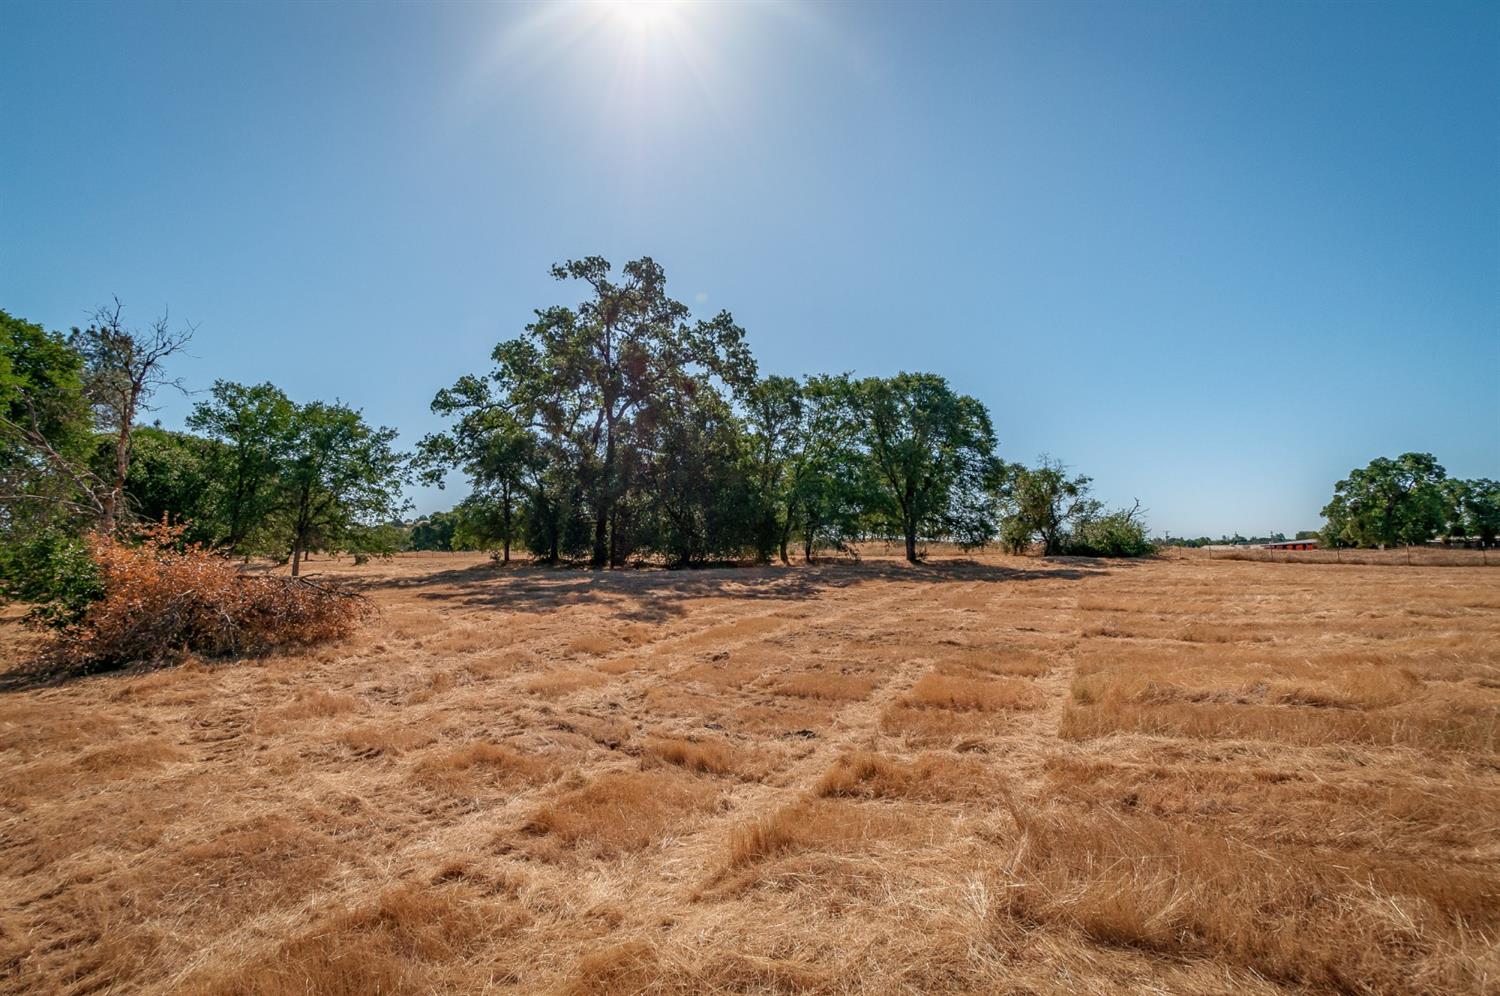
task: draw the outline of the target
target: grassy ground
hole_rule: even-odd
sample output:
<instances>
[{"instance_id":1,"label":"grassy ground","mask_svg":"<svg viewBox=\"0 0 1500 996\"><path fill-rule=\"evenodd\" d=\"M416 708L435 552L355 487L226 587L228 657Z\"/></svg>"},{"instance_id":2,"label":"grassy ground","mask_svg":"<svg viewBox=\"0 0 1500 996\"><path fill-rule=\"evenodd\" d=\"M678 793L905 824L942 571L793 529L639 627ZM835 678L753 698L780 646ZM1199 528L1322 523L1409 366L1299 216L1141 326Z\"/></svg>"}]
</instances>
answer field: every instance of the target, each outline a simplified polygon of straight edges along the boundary
<instances>
[{"instance_id":1,"label":"grassy ground","mask_svg":"<svg viewBox=\"0 0 1500 996\"><path fill-rule=\"evenodd\" d=\"M982 557L913 567L877 556L858 566L612 573L493 568L479 556L412 556L361 567L317 561L312 570L364 576L383 616L358 638L308 654L95 678L0 692L0 991L241 993L518 992L1480 993L1500 983L1500 580L1494 569L1307 565L1196 560L1112 564ZM24 657L25 636L4 625L0 653Z\"/></svg>"}]
</instances>

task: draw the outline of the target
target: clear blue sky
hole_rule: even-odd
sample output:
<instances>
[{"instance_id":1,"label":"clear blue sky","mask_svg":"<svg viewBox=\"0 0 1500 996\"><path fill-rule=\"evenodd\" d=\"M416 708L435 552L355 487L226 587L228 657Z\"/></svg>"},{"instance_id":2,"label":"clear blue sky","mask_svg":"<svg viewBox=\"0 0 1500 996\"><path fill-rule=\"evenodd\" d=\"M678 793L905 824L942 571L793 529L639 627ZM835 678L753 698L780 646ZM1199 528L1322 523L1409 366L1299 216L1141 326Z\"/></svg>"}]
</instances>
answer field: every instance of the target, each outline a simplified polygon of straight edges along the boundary
<instances>
[{"instance_id":1,"label":"clear blue sky","mask_svg":"<svg viewBox=\"0 0 1500 996\"><path fill-rule=\"evenodd\" d=\"M216 378L274 382L300 400L341 397L414 442L439 424L426 410L435 390L484 368L493 343L520 331L534 308L578 299L546 276L548 264L570 256L657 257L676 296L703 311L732 310L767 372L934 370L989 404L1007 460L1051 453L1093 476L1108 501L1143 500L1153 527L1186 534L1311 529L1335 479L1377 455L1429 449L1458 476L1500 474L1500 4L828 4L500 5L11 3L1 4L0 308L60 329L116 294L143 325L165 307L200 330L178 371L200 389ZM461 489L414 493L421 510L451 505ZM177 427L192 401L167 397L159 417Z\"/></svg>"}]
</instances>

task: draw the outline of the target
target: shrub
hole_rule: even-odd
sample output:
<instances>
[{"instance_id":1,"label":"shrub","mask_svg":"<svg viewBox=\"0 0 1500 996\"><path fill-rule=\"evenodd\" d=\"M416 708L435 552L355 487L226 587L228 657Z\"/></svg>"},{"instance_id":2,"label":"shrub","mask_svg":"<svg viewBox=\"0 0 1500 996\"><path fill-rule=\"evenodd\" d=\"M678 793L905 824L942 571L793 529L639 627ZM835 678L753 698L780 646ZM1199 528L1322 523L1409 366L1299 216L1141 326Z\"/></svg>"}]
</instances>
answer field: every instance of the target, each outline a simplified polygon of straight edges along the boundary
<instances>
[{"instance_id":1,"label":"shrub","mask_svg":"<svg viewBox=\"0 0 1500 996\"><path fill-rule=\"evenodd\" d=\"M97 565L90 555L88 544L83 539L56 528L43 528L22 541L0 544L0 598L33 603L25 619L34 625L62 628L78 623L89 606L104 594Z\"/></svg>"},{"instance_id":2,"label":"shrub","mask_svg":"<svg viewBox=\"0 0 1500 996\"><path fill-rule=\"evenodd\" d=\"M197 544L181 543L182 528L162 525L145 528L134 545L101 535L89 538L89 552L97 568L102 597L90 604L77 621L59 630L47 657L64 666L96 670L138 662L171 660L189 652L209 656L264 653L281 646L310 644L343 636L371 612L367 600L354 592L297 578L246 575L226 558Z\"/></svg>"},{"instance_id":3,"label":"shrub","mask_svg":"<svg viewBox=\"0 0 1500 996\"><path fill-rule=\"evenodd\" d=\"M1063 552L1072 555L1104 557L1129 557L1144 556L1154 552L1155 548L1146 535L1146 528L1134 509L1123 509L1078 523L1063 543Z\"/></svg>"}]
</instances>

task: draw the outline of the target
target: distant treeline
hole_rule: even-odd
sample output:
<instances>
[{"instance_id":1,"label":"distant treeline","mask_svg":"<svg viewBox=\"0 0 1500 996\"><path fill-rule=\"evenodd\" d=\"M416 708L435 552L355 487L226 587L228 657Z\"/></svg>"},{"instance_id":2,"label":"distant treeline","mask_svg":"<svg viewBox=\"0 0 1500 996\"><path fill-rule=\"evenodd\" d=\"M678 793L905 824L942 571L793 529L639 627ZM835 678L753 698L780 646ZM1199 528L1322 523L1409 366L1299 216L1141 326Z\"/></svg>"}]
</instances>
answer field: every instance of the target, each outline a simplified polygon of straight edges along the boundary
<instances>
[{"instance_id":1,"label":"distant treeline","mask_svg":"<svg viewBox=\"0 0 1500 996\"><path fill-rule=\"evenodd\" d=\"M490 367L437 392L431 408L449 424L407 453L395 450L396 429L368 425L360 412L338 401L294 401L273 385L218 381L192 409L183 432L142 424L161 392L182 388L167 369L194 331L157 322L142 330L125 326L118 302L66 336L0 312L0 595L34 600L93 589L87 536L126 538L143 522L172 522L181 540L239 558L266 555L290 561L293 574L311 550L380 555L408 548L524 549L537 560L611 566L648 562L677 566L727 561L808 559L873 538L898 541L914 563L932 540L972 548L996 541L1012 552L1130 557L1151 551L1139 505L1110 511L1091 495L1091 481L1044 457L1034 468L1000 460L989 411L936 374L762 376L741 330L728 311L700 320L666 293L665 274L649 257L629 262L616 277L605 259L590 257L552 267L552 275L584 289L582 302L540 310L520 334L495 346ZM1331 543L1369 545L1419 542L1438 534L1495 538L1496 484L1450 480L1427 454L1409 454L1351 473L1325 511ZM439 485L456 469L466 474L472 492L454 511L403 525L404 488L417 479Z\"/></svg>"},{"instance_id":2,"label":"distant treeline","mask_svg":"<svg viewBox=\"0 0 1500 996\"><path fill-rule=\"evenodd\" d=\"M1237 533L1232 535L1226 534L1217 539L1204 536L1192 538L1174 536L1167 534L1154 539L1153 543L1160 547L1172 546L1195 548L1211 546L1242 545L1262 545L1270 543L1284 542L1290 539L1318 539L1322 536L1321 532L1313 530L1297 531L1292 538L1283 533L1275 532L1265 536L1245 536Z\"/></svg>"}]
</instances>

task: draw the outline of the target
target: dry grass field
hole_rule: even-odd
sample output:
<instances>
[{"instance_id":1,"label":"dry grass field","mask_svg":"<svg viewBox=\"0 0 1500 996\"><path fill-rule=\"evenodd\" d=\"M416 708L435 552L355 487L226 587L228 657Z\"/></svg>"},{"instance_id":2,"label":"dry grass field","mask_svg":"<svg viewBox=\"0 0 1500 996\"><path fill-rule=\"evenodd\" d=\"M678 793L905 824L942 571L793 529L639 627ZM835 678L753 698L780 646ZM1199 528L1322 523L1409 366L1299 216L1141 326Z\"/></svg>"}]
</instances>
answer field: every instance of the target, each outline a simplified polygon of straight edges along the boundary
<instances>
[{"instance_id":1,"label":"dry grass field","mask_svg":"<svg viewBox=\"0 0 1500 996\"><path fill-rule=\"evenodd\" d=\"M360 637L307 654L104 676L39 687L12 680L0 694L0 989L7 993L361 994L370 993L1480 993L1500 990L1500 570L1163 560L1136 563L938 558L922 568L875 556L858 565L610 574L490 566L481 556L411 556L363 567L315 562L311 570L361 575L382 614ZM26 636L5 624L0 651L21 659Z\"/></svg>"}]
</instances>

